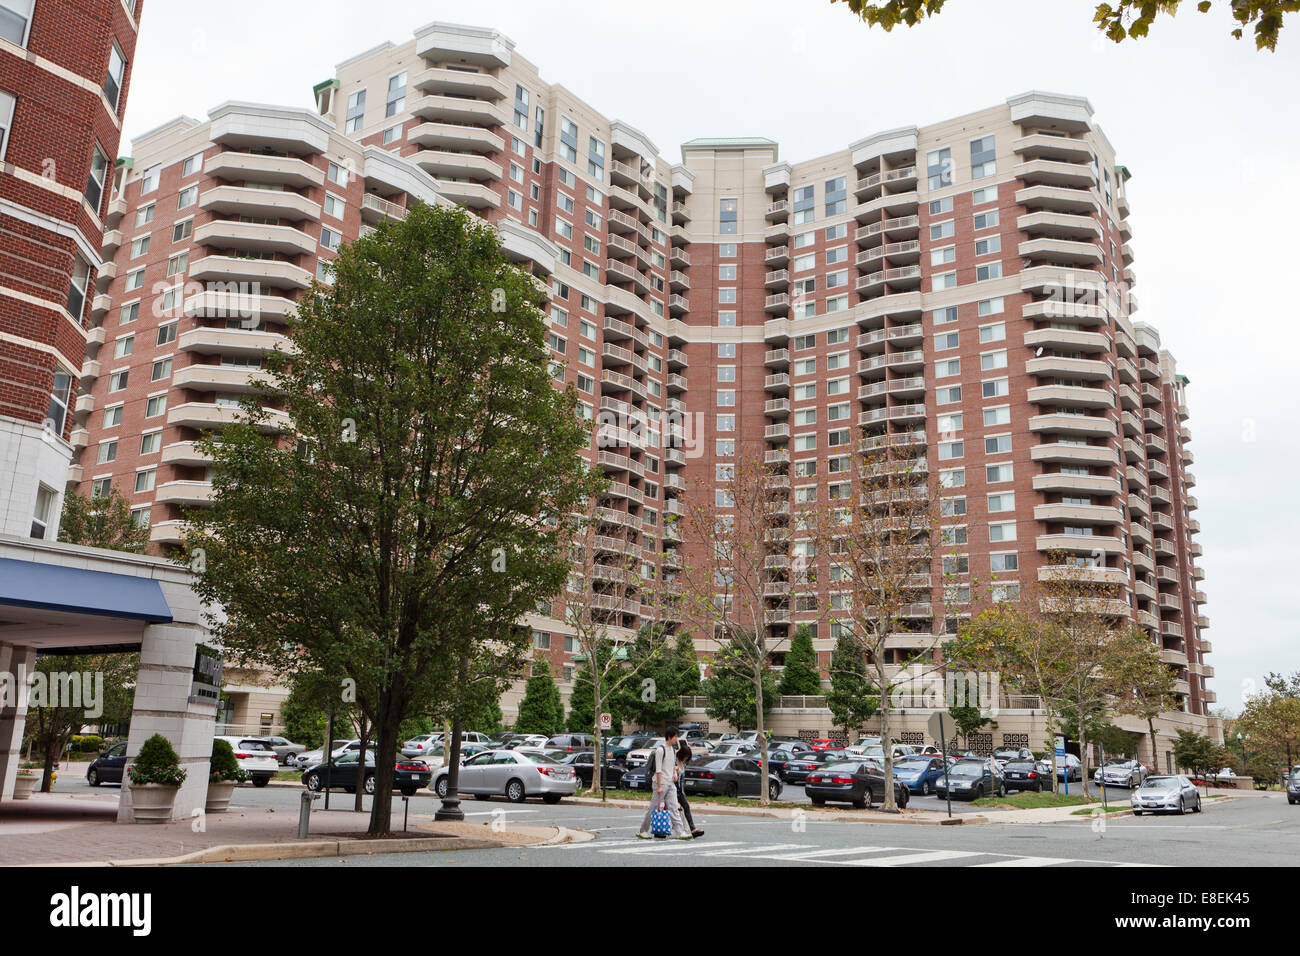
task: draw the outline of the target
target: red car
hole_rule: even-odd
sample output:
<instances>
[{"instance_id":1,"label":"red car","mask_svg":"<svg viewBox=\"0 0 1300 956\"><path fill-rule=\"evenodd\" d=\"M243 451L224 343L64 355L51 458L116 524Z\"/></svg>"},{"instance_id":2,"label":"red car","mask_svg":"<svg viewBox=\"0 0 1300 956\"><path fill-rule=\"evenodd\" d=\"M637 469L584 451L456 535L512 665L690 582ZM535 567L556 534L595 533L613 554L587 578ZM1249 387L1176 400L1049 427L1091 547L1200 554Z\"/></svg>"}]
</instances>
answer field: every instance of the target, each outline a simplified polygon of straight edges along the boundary
<instances>
[{"instance_id":1,"label":"red car","mask_svg":"<svg viewBox=\"0 0 1300 956\"><path fill-rule=\"evenodd\" d=\"M823 738L810 741L810 747L815 751L822 751L837 746L833 740Z\"/></svg>"}]
</instances>

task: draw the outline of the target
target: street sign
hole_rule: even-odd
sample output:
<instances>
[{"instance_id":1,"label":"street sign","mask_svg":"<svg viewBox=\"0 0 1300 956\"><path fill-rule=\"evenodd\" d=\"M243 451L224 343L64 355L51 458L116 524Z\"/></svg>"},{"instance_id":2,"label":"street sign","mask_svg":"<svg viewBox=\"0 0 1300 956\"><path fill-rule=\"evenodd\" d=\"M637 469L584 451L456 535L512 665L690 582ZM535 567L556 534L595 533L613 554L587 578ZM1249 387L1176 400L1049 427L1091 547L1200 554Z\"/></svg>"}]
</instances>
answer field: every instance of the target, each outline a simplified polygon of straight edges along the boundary
<instances>
[{"instance_id":1,"label":"street sign","mask_svg":"<svg viewBox=\"0 0 1300 956\"><path fill-rule=\"evenodd\" d=\"M942 711L935 711L930 717L927 722L927 731L931 740L937 743L942 748L944 746L943 739L943 715Z\"/></svg>"},{"instance_id":2,"label":"street sign","mask_svg":"<svg viewBox=\"0 0 1300 956\"><path fill-rule=\"evenodd\" d=\"M601 730L610 730L612 727L612 714L608 713L602 713L600 716L600 721L599 725Z\"/></svg>"}]
</instances>

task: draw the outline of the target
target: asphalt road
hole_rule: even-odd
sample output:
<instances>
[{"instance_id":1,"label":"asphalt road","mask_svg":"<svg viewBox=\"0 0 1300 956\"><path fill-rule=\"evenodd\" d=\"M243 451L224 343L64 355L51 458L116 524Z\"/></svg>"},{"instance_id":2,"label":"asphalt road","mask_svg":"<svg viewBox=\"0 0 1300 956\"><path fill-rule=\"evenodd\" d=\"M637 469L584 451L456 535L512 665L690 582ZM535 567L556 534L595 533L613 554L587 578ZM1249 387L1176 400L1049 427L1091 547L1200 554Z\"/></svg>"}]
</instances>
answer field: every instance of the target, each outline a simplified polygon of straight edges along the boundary
<instances>
[{"instance_id":1,"label":"asphalt road","mask_svg":"<svg viewBox=\"0 0 1300 956\"><path fill-rule=\"evenodd\" d=\"M706 835L694 841L642 841L634 836L643 812L615 807L467 802L463 805L470 820L502 819L507 822L565 826L595 833L596 841L552 847L364 856L229 865L397 867L553 866L972 866L976 867L1129 866L1294 866L1300 859L1300 807L1289 806L1281 793L1247 795L1230 801L1208 800L1201 815L1091 819L1049 824L984 824L954 827L919 826L857 821L818 821L792 811L787 819L701 813L696 818ZM296 795L292 790L239 791L234 802L249 806ZM433 798L415 797L411 805L427 811L437 805Z\"/></svg>"}]
</instances>

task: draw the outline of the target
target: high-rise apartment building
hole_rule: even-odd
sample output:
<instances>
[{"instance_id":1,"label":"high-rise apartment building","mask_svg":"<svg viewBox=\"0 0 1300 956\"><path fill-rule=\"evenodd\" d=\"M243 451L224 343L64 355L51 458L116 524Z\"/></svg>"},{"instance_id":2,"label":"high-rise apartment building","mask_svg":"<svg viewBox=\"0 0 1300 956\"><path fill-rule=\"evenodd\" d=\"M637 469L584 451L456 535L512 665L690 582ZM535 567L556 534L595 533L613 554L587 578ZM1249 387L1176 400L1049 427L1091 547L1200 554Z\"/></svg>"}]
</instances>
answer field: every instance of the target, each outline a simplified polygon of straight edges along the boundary
<instances>
[{"instance_id":1,"label":"high-rise apartment building","mask_svg":"<svg viewBox=\"0 0 1300 956\"><path fill-rule=\"evenodd\" d=\"M1050 555L1067 554L1073 573L1112 587L1126 614L1147 630L1179 677L1180 708L1167 726L1209 727L1205 628L1185 398L1185 384L1154 328L1137 320L1125 170L1083 98L1031 92L956 120L871 134L826 157L782 162L775 141L757 138L693 139L672 165L643 133L550 83L496 30L432 23L401 45L386 43L346 61L315 90L318 115L231 103L214 111L208 123L179 119L137 141L114 262L118 273L99 317L117 364L104 363L79 477L85 488L114 479L151 524L159 547L177 540L178 504L201 504L210 489L192 438L222 420L256 369L262 349L291 330L292 302L334 247L413 199L455 201L496 224L513 259L548 281L556 382L573 383L597 427L590 458L612 478L594 544L598 562L588 582L617 636L670 612L643 604L645 579L679 569L692 548L672 520L687 484L724 485L727 463L756 449L780 472L794 502L829 496L860 442L898 442L926 450L927 471L941 479L947 581L916 597L911 628L894 653L930 646L972 610L963 575L1008 597L1045 575ZM561 601L530 618L536 645L567 678L575 648ZM261 281L257 327L210 317L221 303L204 282ZM779 665L792 629L818 616L791 606L774 587L772 636ZM825 664L835 637L824 623L815 642Z\"/></svg>"},{"instance_id":2,"label":"high-rise apartment building","mask_svg":"<svg viewBox=\"0 0 1300 956\"><path fill-rule=\"evenodd\" d=\"M114 216L110 196L141 10L139 0L0 0L0 463L0 533L55 539L76 431L73 414L87 405L84 371L94 372L93 352L102 339L90 320L91 302L113 275L112 255L101 257L106 222Z\"/></svg>"}]
</instances>

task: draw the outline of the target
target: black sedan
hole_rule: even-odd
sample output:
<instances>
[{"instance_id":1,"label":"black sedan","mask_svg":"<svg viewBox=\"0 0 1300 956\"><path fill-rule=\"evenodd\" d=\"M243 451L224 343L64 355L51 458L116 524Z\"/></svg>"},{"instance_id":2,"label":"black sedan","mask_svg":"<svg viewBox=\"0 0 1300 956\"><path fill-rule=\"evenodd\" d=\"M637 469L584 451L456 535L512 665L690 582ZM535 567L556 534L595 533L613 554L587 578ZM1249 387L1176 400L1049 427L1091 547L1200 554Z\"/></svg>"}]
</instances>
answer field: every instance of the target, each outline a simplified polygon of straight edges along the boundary
<instances>
[{"instance_id":1,"label":"black sedan","mask_svg":"<svg viewBox=\"0 0 1300 956\"><path fill-rule=\"evenodd\" d=\"M874 801L884 803L886 780L882 767L870 762L841 762L830 763L808 774L805 783L805 792L814 806L821 806L828 802L849 802L856 808L869 808ZM907 785L895 778L893 782L896 805L901 808L907 806L910 794Z\"/></svg>"},{"instance_id":2,"label":"black sedan","mask_svg":"<svg viewBox=\"0 0 1300 956\"><path fill-rule=\"evenodd\" d=\"M1006 790L1028 791L1041 792L1045 789L1050 790L1052 786L1051 771L1042 763L1029 757L1029 759L1013 759L1006 762L1002 769Z\"/></svg>"},{"instance_id":3,"label":"black sedan","mask_svg":"<svg viewBox=\"0 0 1300 956\"><path fill-rule=\"evenodd\" d=\"M94 788L102 783L114 783L121 784L126 760L126 742L120 742L100 753L91 763L87 770L86 777L88 784Z\"/></svg>"},{"instance_id":4,"label":"black sedan","mask_svg":"<svg viewBox=\"0 0 1300 956\"><path fill-rule=\"evenodd\" d=\"M359 752L346 753L327 763L318 764L307 769L302 775L302 781L308 790L313 792L329 789L341 789L350 793L355 792L360 767ZM431 769L423 761L405 758L400 758L395 766L393 788L406 796L412 796L421 788L427 787L432 777ZM364 769L363 789L366 794L374 794L376 766L373 752L368 754Z\"/></svg>"},{"instance_id":5,"label":"black sedan","mask_svg":"<svg viewBox=\"0 0 1300 956\"><path fill-rule=\"evenodd\" d=\"M636 790L651 791L651 786L646 768L642 766L624 771L620 779L619 789Z\"/></svg>"},{"instance_id":6,"label":"black sedan","mask_svg":"<svg viewBox=\"0 0 1300 956\"><path fill-rule=\"evenodd\" d=\"M685 767L684 789L688 796L696 794L732 797L760 795L761 768L756 758L725 756L719 757L710 755L693 759ZM769 773L767 787L769 799L779 799L782 787L780 779Z\"/></svg>"},{"instance_id":7,"label":"black sedan","mask_svg":"<svg viewBox=\"0 0 1300 956\"><path fill-rule=\"evenodd\" d=\"M579 751L557 757L559 762L573 767L582 787L589 788L593 785L595 758L593 751ZM621 788L624 771L621 767L606 762L602 772L603 786L607 789L617 789Z\"/></svg>"},{"instance_id":8,"label":"black sedan","mask_svg":"<svg viewBox=\"0 0 1300 956\"><path fill-rule=\"evenodd\" d=\"M789 762L805 755L782 747L769 751L768 758L770 771L775 774L783 781L787 781L787 766Z\"/></svg>"},{"instance_id":9,"label":"black sedan","mask_svg":"<svg viewBox=\"0 0 1300 956\"><path fill-rule=\"evenodd\" d=\"M832 751L826 750L799 755L786 762L784 780L789 783L803 783L809 774L822 768L830 763L843 762L854 759L844 751Z\"/></svg>"},{"instance_id":10,"label":"black sedan","mask_svg":"<svg viewBox=\"0 0 1300 956\"><path fill-rule=\"evenodd\" d=\"M1007 790L1006 782L1002 774L990 760L976 759L978 760L960 760L949 768L946 782L942 777L937 781L935 787L936 795L941 799L946 799L950 786L952 799L976 800L983 797L995 795L1005 797Z\"/></svg>"}]
</instances>

